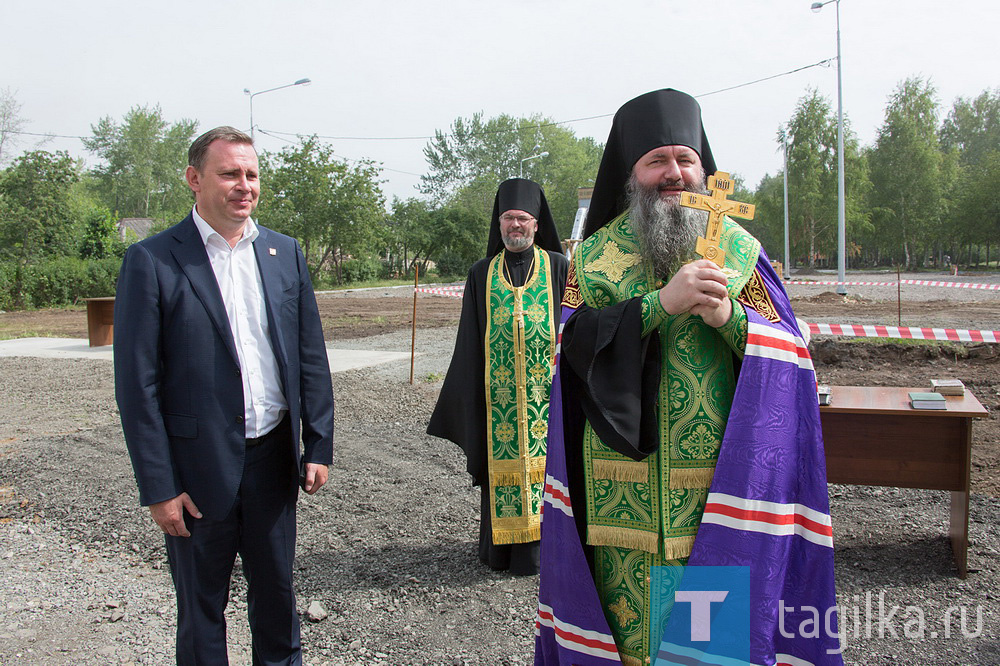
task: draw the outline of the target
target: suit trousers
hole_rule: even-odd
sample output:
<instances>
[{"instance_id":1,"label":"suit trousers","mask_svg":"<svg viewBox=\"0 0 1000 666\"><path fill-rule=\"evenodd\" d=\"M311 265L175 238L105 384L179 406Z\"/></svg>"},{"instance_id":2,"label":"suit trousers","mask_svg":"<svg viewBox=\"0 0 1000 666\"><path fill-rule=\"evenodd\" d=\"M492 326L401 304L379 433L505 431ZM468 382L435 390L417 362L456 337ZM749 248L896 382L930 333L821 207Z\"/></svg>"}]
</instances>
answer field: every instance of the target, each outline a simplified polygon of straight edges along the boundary
<instances>
[{"instance_id":1,"label":"suit trousers","mask_svg":"<svg viewBox=\"0 0 1000 666\"><path fill-rule=\"evenodd\" d=\"M240 555L248 587L248 614L252 637L253 665L296 666L301 664L300 630L292 579L296 531L295 510L298 488L298 474L292 452L290 420L287 416L275 429L257 440L248 440L243 476L234 506L223 520L196 519L185 515L190 537L166 536L167 553L177 597L178 617L176 657L178 666L194 666L228 664L224 611L229 597L231 577L236 555Z\"/></svg>"}]
</instances>

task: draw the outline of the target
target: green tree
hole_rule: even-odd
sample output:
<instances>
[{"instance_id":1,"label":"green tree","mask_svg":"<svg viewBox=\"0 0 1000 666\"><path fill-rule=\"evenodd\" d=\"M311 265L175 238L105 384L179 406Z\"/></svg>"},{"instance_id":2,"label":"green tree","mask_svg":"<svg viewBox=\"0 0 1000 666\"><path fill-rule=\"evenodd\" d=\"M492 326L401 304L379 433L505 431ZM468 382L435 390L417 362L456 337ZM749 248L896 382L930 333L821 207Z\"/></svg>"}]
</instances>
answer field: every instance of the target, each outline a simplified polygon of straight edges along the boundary
<instances>
[{"instance_id":1,"label":"green tree","mask_svg":"<svg viewBox=\"0 0 1000 666\"><path fill-rule=\"evenodd\" d=\"M939 135L942 150L954 149L958 151L960 165L965 166L975 166L983 163L990 152L997 150L1000 145L1000 88L992 91L985 91L973 99L957 98L948 116L942 124Z\"/></svg>"},{"instance_id":2,"label":"green tree","mask_svg":"<svg viewBox=\"0 0 1000 666\"><path fill-rule=\"evenodd\" d=\"M870 205L872 186L867 151L861 149L855 136L851 135L851 142L845 142L845 198L846 256L848 265L862 256L866 239L872 238L875 231Z\"/></svg>"},{"instance_id":3,"label":"green tree","mask_svg":"<svg viewBox=\"0 0 1000 666\"><path fill-rule=\"evenodd\" d=\"M391 272L401 274L410 272L415 264L419 266L420 274L425 275L428 262L432 259L436 249L437 238L432 222L433 208L427 201L413 197L404 200L394 196L391 207L392 211L387 221L386 256Z\"/></svg>"},{"instance_id":4,"label":"green tree","mask_svg":"<svg viewBox=\"0 0 1000 666\"><path fill-rule=\"evenodd\" d=\"M92 205L83 215L83 229L80 245L80 258L85 259L104 259L112 257L121 258L124 254L125 244L121 240L114 216L111 212L102 206Z\"/></svg>"},{"instance_id":5,"label":"green tree","mask_svg":"<svg viewBox=\"0 0 1000 666\"><path fill-rule=\"evenodd\" d=\"M957 261L959 249L955 242L967 245L985 245L988 264L992 245L997 237L997 222L991 218L990 194L982 188L995 176L996 151L1000 149L1000 90L985 91L974 99L958 98L939 132L946 170L951 167L952 176L943 180L955 184L944 196L948 212L943 217L942 232L945 236L941 244L949 249Z\"/></svg>"},{"instance_id":6,"label":"green tree","mask_svg":"<svg viewBox=\"0 0 1000 666\"><path fill-rule=\"evenodd\" d=\"M991 250L1000 236L1000 148L984 153L975 169L968 167L962 170L956 181L954 207L955 235L961 241L968 244L985 245L987 266L990 262Z\"/></svg>"},{"instance_id":7,"label":"green tree","mask_svg":"<svg viewBox=\"0 0 1000 666\"><path fill-rule=\"evenodd\" d=\"M448 206L432 210L430 222L436 239L433 256L438 265L439 274L463 278L474 263L485 256L488 233L488 220L462 207Z\"/></svg>"},{"instance_id":8,"label":"green tree","mask_svg":"<svg viewBox=\"0 0 1000 666\"><path fill-rule=\"evenodd\" d=\"M485 255L486 224L482 217L463 207L454 205L435 208L429 202L416 198L402 200L394 198L392 212L388 222L390 231L390 248L387 255L396 259L393 263L402 272L411 272L416 265L424 276L431 261L436 262L440 276L463 277L473 263Z\"/></svg>"},{"instance_id":9,"label":"green tree","mask_svg":"<svg viewBox=\"0 0 1000 666\"><path fill-rule=\"evenodd\" d=\"M27 294L26 286L35 281L31 279L34 265L49 259L76 255L79 242L79 235L71 199L71 187L80 180L80 167L64 152L31 151L20 155L7 170L0 175L0 266L5 274L0 290L0 300L14 307L24 307L31 304L33 299Z\"/></svg>"},{"instance_id":10,"label":"green tree","mask_svg":"<svg viewBox=\"0 0 1000 666\"><path fill-rule=\"evenodd\" d=\"M941 236L940 226L943 198L947 183L942 182L946 175L938 139L938 103L934 86L927 79L909 78L902 82L890 97L885 119L869 157L871 172L873 213L879 236L896 244L902 254L902 264L906 267L915 266L918 249L928 251L934 239Z\"/></svg>"},{"instance_id":11,"label":"green tree","mask_svg":"<svg viewBox=\"0 0 1000 666\"><path fill-rule=\"evenodd\" d=\"M342 263L349 257L368 257L379 247L386 234L384 198L379 187L379 170L370 160L348 166L334 155L332 147L312 137L301 140L300 144L287 147L277 154L264 154L262 162L262 200L259 213L268 226L298 239L311 269L317 271L332 264L337 282L343 281Z\"/></svg>"},{"instance_id":12,"label":"green tree","mask_svg":"<svg viewBox=\"0 0 1000 666\"><path fill-rule=\"evenodd\" d=\"M92 129L92 137L83 141L85 148L100 157L104 162L93 170L98 182L98 192L105 206L121 217L153 217L162 220L175 220L183 216L191 205L191 196L183 178L187 163L187 149L193 140L197 126L197 121L183 119L170 125L163 117L159 105L153 107L137 106L130 109L119 124L109 117L102 118Z\"/></svg>"},{"instance_id":13,"label":"green tree","mask_svg":"<svg viewBox=\"0 0 1000 666\"><path fill-rule=\"evenodd\" d=\"M39 150L21 154L0 178L0 253L9 259L14 259L23 264L41 257L75 255L79 242L79 235L70 200L71 186L80 180L80 166L65 152L52 153Z\"/></svg>"},{"instance_id":14,"label":"green tree","mask_svg":"<svg viewBox=\"0 0 1000 666\"><path fill-rule=\"evenodd\" d=\"M429 171L422 178L421 190L439 206L464 208L478 218L485 235L498 183L506 179L521 175L535 181L543 187L560 235L565 238L569 235L578 205L577 188L592 185L600 162L603 147L588 137L579 138L569 129L558 125L538 114L523 118L503 115L485 120L481 112L469 118L456 118L447 134L439 129L424 149ZM521 163L523 159L546 152L547 156ZM480 241L484 250L487 238L484 234Z\"/></svg>"},{"instance_id":15,"label":"green tree","mask_svg":"<svg viewBox=\"0 0 1000 666\"><path fill-rule=\"evenodd\" d=\"M733 198L739 201L755 204L755 216L753 220L739 220L739 223L760 241L770 258L786 262L784 255L784 216L783 193L783 175L779 173L773 176L767 174L762 178L755 191L749 197L741 198L735 191Z\"/></svg>"},{"instance_id":16,"label":"green tree","mask_svg":"<svg viewBox=\"0 0 1000 666\"><path fill-rule=\"evenodd\" d=\"M827 99L811 88L798 102L792 119L776 133L779 146L788 138L788 181L790 250L792 257L805 257L808 267L814 267L818 257L835 258L837 251L838 180L837 137L837 120ZM859 154L858 141L845 118L844 127L845 171L845 225L850 235L859 234L869 223L862 204L868 188L867 171ZM772 197L774 184L768 183ZM783 227L783 202L780 215ZM765 207L765 215L771 212Z\"/></svg>"}]
</instances>

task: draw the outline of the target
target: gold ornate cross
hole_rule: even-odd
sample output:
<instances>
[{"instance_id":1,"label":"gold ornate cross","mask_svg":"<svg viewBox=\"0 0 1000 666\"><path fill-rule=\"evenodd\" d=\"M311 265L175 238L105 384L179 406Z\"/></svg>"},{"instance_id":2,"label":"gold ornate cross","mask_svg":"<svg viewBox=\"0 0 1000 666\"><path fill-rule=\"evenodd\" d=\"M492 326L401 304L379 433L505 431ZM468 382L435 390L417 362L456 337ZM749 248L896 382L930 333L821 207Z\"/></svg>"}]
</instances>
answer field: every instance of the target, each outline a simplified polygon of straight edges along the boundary
<instances>
[{"instance_id":1,"label":"gold ornate cross","mask_svg":"<svg viewBox=\"0 0 1000 666\"><path fill-rule=\"evenodd\" d=\"M514 288L515 296L514 317L517 324L520 329L525 329L524 319L523 298L524 287L518 287Z\"/></svg>"},{"instance_id":2,"label":"gold ornate cross","mask_svg":"<svg viewBox=\"0 0 1000 666\"><path fill-rule=\"evenodd\" d=\"M707 178L707 186L712 196L682 191L680 205L710 212L705 236L697 239L696 252L703 257L712 261L721 268L725 265L725 252L719 247L722 227L722 217L726 215L743 219L754 219L755 205L730 200L726 197L734 191L734 185L729 173L719 171Z\"/></svg>"}]
</instances>

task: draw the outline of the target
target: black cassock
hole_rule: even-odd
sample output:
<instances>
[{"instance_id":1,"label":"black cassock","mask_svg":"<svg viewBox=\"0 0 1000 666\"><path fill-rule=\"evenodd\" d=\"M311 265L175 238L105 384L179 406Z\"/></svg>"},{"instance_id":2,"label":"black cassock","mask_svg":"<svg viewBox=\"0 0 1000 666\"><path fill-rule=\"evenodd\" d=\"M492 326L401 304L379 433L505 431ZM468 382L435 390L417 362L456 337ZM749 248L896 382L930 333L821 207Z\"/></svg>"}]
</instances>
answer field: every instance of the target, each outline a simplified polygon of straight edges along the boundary
<instances>
[{"instance_id":1,"label":"black cassock","mask_svg":"<svg viewBox=\"0 0 1000 666\"><path fill-rule=\"evenodd\" d=\"M481 516L479 546L479 559L493 569L506 570L518 575L532 575L538 572L538 542L506 545L493 545L490 518L485 386L486 287L488 271L492 256L476 262L471 269L466 283L461 316L454 353L438 401L427 428L428 434L453 441L463 449L467 458L467 470L472 477L473 484L481 487ZM562 254L545 250L550 258L554 325L558 328L560 305L566 281L568 261ZM509 282L516 287L524 285L531 268L533 248L517 253L505 252Z\"/></svg>"}]
</instances>

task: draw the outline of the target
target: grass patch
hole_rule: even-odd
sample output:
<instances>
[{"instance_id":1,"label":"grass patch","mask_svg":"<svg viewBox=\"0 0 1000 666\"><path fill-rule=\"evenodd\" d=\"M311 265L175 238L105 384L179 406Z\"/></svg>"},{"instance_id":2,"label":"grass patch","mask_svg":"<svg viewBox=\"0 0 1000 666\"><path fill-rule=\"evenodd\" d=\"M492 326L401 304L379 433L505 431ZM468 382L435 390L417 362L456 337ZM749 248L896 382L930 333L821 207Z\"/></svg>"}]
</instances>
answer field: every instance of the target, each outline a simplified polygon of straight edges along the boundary
<instances>
[{"instance_id":1,"label":"grass patch","mask_svg":"<svg viewBox=\"0 0 1000 666\"><path fill-rule=\"evenodd\" d=\"M71 338L79 336L70 335L60 330L39 328L28 328L17 326L6 327L0 326L0 341L27 338Z\"/></svg>"},{"instance_id":2,"label":"grass patch","mask_svg":"<svg viewBox=\"0 0 1000 666\"><path fill-rule=\"evenodd\" d=\"M380 279L355 282L344 284L327 283L323 281L317 281L314 285L315 291L341 291L370 288L382 288L404 286L408 286L413 284L413 279Z\"/></svg>"},{"instance_id":3,"label":"grass patch","mask_svg":"<svg viewBox=\"0 0 1000 666\"><path fill-rule=\"evenodd\" d=\"M57 336L36 330L32 329L25 329L14 327L6 327L0 326L0 341L10 340L23 338L42 337L57 337Z\"/></svg>"},{"instance_id":4,"label":"grass patch","mask_svg":"<svg viewBox=\"0 0 1000 666\"><path fill-rule=\"evenodd\" d=\"M82 331L69 331L58 328L51 329L47 328L32 328L16 326L9 327L0 327L0 341L28 338L66 338L87 340L87 334L86 327L83 327Z\"/></svg>"},{"instance_id":5,"label":"grass patch","mask_svg":"<svg viewBox=\"0 0 1000 666\"><path fill-rule=\"evenodd\" d=\"M86 302L74 305L68 305L56 307L44 307L38 308L32 307L20 309L13 309L5 311L0 310L0 315L16 315L19 313L34 313L39 314L50 313L55 314L81 312L85 313L87 309Z\"/></svg>"},{"instance_id":6,"label":"grass patch","mask_svg":"<svg viewBox=\"0 0 1000 666\"><path fill-rule=\"evenodd\" d=\"M343 291L361 289L400 287L413 285L413 277L407 278L381 279L361 281L344 284L329 283L322 280L314 281L314 290L319 291ZM420 275L420 284L439 283L464 282L467 276L453 276L445 275L441 276L432 273L427 275Z\"/></svg>"}]
</instances>

